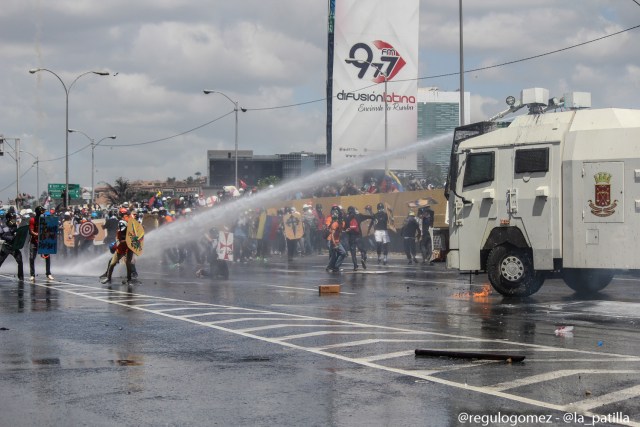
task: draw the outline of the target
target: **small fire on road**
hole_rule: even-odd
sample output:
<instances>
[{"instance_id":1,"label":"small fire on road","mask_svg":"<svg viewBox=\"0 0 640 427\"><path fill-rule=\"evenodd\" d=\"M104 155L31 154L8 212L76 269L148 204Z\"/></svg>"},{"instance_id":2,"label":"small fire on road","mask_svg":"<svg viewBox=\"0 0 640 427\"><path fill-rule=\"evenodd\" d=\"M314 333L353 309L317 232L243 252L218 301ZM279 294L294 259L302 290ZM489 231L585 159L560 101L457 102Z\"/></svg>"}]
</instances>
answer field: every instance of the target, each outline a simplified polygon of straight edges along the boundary
<instances>
[{"instance_id":1,"label":"small fire on road","mask_svg":"<svg viewBox=\"0 0 640 427\"><path fill-rule=\"evenodd\" d=\"M469 291L465 292L461 292L453 294L453 298L458 299L471 299L478 302L484 302L488 300L488 298L492 291L490 284L487 283L482 285L482 289L478 292L473 292Z\"/></svg>"}]
</instances>

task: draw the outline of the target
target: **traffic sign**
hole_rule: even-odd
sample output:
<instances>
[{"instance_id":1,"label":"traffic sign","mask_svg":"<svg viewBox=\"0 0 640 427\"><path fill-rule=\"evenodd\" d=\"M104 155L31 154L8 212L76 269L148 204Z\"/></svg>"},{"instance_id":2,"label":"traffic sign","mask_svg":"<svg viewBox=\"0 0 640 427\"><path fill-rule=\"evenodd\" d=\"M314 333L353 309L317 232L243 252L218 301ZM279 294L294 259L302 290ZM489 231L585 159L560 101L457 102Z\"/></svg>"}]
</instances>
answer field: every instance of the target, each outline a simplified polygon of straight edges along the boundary
<instances>
[{"instance_id":1,"label":"traffic sign","mask_svg":"<svg viewBox=\"0 0 640 427\"><path fill-rule=\"evenodd\" d=\"M55 199L59 199L62 198L62 194L65 188L65 184L48 184L48 192L50 196ZM80 198L80 184L69 184L69 199L76 199Z\"/></svg>"}]
</instances>

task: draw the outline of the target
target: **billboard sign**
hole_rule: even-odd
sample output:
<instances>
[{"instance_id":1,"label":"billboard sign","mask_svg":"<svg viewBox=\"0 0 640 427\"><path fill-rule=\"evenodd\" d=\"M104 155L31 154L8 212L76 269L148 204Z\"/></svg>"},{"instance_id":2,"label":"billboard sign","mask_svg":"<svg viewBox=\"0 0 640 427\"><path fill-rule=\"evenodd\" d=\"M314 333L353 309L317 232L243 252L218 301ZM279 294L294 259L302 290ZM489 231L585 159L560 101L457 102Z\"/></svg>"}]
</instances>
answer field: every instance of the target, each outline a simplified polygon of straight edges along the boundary
<instances>
[{"instance_id":1,"label":"billboard sign","mask_svg":"<svg viewBox=\"0 0 640 427\"><path fill-rule=\"evenodd\" d=\"M418 64L419 0L402 0L395 2L383 0L335 0L335 19L333 47L331 132L332 138L332 164L337 165L348 163L355 159L395 150L415 143L417 139L417 88ZM417 168L416 153L388 159L390 169L413 170ZM384 167L382 162L374 167Z\"/></svg>"}]
</instances>

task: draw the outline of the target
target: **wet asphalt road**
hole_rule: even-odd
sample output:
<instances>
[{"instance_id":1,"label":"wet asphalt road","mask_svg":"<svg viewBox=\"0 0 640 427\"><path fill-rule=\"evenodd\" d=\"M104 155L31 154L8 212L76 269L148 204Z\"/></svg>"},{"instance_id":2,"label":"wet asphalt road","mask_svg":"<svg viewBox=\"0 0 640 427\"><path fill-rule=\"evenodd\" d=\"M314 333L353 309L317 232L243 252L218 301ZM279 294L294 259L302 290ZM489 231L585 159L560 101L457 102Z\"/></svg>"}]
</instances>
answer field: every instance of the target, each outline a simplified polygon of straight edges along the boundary
<instances>
[{"instance_id":1,"label":"wet asphalt road","mask_svg":"<svg viewBox=\"0 0 640 427\"><path fill-rule=\"evenodd\" d=\"M142 284L131 289L117 283L109 289L92 277L59 275L49 284L40 275L35 284L20 285L11 277L16 266L8 259L0 273L0 426L62 425L131 426L223 426L534 425L587 425L640 424L640 315L639 276L621 275L599 295L589 299L579 298L559 280L549 280L535 296L524 300L508 300L487 291L486 276L463 276L442 266L409 266L398 253L387 266L371 265L366 273L349 271L349 262L342 274L326 274L324 256L299 257L289 265L281 259L232 265L229 281L195 277L193 268L164 271L154 261L139 259ZM525 355L523 363L442 358L415 357L415 348ZM341 294L318 295L318 285L341 284ZM575 328L562 336L555 333L559 325Z\"/></svg>"}]
</instances>

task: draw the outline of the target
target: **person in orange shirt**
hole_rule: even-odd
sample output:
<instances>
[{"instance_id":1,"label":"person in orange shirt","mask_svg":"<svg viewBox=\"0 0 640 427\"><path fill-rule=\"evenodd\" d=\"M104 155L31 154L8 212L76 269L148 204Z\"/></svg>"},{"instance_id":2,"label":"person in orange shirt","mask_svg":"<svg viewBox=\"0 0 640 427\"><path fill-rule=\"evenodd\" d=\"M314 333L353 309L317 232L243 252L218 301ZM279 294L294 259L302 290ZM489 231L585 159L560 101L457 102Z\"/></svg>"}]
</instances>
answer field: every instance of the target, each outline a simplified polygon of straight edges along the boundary
<instances>
[{"instance_id":1,"label":"person in orange shirt","mask_svg":"<svg viewBox=\"0 0 640 427\"><path fill-rule=\"evenodd\" d=\"M340 241L341 234L343 230L344 225L340 218L339 209L333 210L332 208L331 217L331 222L329 228L329 235L327 239L328 243L330 259L325 271L330 272L339 272L343 270L340 267L346 255L346 251Z\"/></svg>"}]
</instances>

